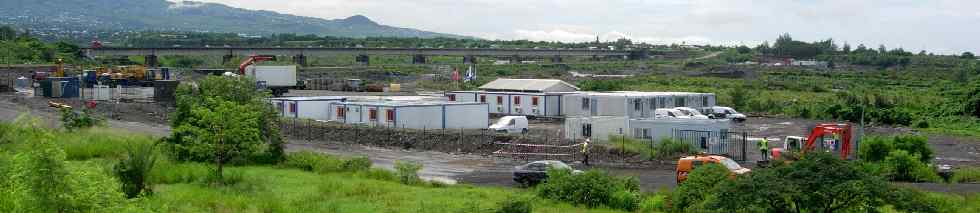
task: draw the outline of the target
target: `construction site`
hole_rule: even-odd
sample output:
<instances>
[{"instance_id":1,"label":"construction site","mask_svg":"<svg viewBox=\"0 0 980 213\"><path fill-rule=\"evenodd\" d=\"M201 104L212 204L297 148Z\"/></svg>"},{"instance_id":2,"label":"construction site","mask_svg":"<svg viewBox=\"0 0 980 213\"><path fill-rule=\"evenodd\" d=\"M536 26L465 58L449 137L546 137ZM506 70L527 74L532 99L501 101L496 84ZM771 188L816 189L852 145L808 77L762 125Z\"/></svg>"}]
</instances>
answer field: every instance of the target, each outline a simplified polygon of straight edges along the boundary
<instances>
[{"instance_id":1,"label":"construction site","mask_svg":"<svg viewBox=\"0 0 980 213\"><path fill-rule=\"evenodd\" d=\"M469 90L424 89L423 82L445 82L456 84L476 78L474 68L489 69L500 65L467 64L450 69L451 65L432 65L433 72L406 76L337 74L364 68L321 68L282 64L262 65L281 56L253 55L245 58L236 69L145 67L141 65L84 67L58 63L52 66L3 67L3 84L8 90L2 97L4 106L3 117L11 120L25 109L44 115L53 115L56 110L48 106L65 105L78 109L89 108L110 119L115 127L164 136L168 134L169 116L174 110L174 93L179 84L188 84L209 75L253 78L258 88L268 90L274 97L267 100L282 116L281 132L290 139L288 151L310 150L340 155L367 155L378 165L391 167L398 159L412 159L426 163L422 177L453 183L518 186L511 178L511 166L542 160L559 160L580 168L604 168L616 174L638 176L645 191L675 186L681 175L678 158L650 155L664 141L686 144L692 149L688 152L731 159L746 168L755 168L775 158L816 151L831 152L843 159L855 159L863 134L909 132L906 128L882 126L865 127L858 123L741 114L731 107L719 106L717 94L687 91L583 91L573 84L559 79L536 79L501 77ZM946 167L980 165L976 152L978 143L961 142L968 139L932 135L929 141L937 153L936 162ZM932 190L966 191L979 190L975 185L960 187L918 184ZM760 151L759 141L766 139L770 148ZM581 151L584 143L590 146L588 153Z\"/></svg>"}]
</instances>

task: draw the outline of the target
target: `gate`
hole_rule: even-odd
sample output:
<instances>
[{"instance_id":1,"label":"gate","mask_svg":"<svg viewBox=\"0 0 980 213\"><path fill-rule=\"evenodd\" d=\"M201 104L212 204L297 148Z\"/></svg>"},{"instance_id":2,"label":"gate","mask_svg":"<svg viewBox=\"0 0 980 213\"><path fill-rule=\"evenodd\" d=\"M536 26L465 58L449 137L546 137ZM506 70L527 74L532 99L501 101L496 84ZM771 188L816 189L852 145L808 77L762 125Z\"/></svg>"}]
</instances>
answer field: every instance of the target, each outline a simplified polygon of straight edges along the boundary
<instances>
[{"instance_id":1,"label":"gate","mask_svg":"<svg viewBox=\"0 0 980 213\"><path fill-rule=\"evenodd\" d=\"M747 160L746 152L747 138L747 134L743 132L713 131L689 130L673 130L673 139L680 142L689 144L696 152L727 156L736 161L743 162Z\"/></svg>"}]
</instances>

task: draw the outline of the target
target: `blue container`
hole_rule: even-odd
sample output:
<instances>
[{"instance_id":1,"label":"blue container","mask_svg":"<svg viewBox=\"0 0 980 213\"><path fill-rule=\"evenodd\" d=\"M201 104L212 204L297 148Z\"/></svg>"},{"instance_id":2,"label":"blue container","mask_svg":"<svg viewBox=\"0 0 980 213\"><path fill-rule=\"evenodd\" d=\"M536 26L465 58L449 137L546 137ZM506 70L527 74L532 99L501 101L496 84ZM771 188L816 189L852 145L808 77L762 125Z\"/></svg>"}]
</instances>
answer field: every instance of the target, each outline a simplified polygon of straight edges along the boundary
<instances>
[{"instance_id":1,"label":"blue container","mask_svg":"<svg viewBox=\"0 0 980 213\"><path fill-rule=\"evenodd\" d=\"M61 86L61 98L75 98L79 97L80 82L78 78L70 77L51 77L50 80L54 82L58 82L61 81L66 82L62 88Z\"/></svg>"},{"instance_id":2,"label":"blue container","mask_svg":"<svg viewBox=\"0 0 980 213\"><path fill-rule=\"evenodd\" d=\"M92 88L92 85L96 85L98 81L98 76L96 71L94 70L88 70L84 71L84 84L85 84L87 88Z\"/></svg>"},{"instance_id":3,"label":"blue container","mask_svg":"<svg viewBox=\"0 0 980 213\"><path fill-rule=\"evenodd\" d=\"M160 70L162 78L161 80L171 80L170 76L170 72L169 68L163 67L164 68L160 68Z\"/></svg>"}]
</instances>

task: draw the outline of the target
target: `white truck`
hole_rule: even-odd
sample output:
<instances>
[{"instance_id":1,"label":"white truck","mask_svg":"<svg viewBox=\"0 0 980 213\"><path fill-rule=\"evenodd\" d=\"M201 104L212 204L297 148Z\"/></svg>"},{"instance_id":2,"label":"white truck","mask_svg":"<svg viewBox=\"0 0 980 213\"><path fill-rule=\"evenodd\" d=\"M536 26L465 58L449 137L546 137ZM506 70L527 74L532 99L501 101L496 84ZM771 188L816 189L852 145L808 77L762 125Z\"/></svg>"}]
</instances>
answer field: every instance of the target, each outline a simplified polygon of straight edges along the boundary
<instances>
[{"instance_id":1,"label":"white truck","mask_svg":"<svg viewBox=\"0 0 980 213\"><path fill-rule=\"evenodd\" d=\"M489 126L489 130L497 132L514 133L528 133L528 119L524 116L505 116L500 118L497 122Z\"/></svg>"},{"instance_id":2,"label":"white truck","mask_svg":"<svg viewBox=\"0 0 980 213\"><path fill-rule=\"evenodd\" d=\"M295 89L299 87L297 82L297 66L259 66L253 65L245 68L245 75L249 77L253 77L256 81L258 85L263 86L271 90L274 96L280 96L285 93L290 89Z\"/></svg>"}]
</instances>

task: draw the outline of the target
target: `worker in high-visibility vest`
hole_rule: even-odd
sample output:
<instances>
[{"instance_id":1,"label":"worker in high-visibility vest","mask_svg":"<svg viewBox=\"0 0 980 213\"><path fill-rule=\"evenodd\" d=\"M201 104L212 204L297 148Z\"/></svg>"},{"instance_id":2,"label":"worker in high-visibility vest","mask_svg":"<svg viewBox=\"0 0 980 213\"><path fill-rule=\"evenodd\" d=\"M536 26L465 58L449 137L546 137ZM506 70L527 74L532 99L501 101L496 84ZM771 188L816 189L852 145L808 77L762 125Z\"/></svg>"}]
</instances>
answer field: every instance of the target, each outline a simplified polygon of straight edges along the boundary
<instances>
[{"instance_id":1,"label":"worker in high-visibility vest","mask_svg":"<svg viewBox=\"0 0 980 213\"><path fill-rule=\"evenodd\" d=\"M769 149L768 145L768 141L767 137L764 137L758 144L760 152L761 152L762 160L767 161L765 160L769 160L769 155L768 151Z\"/></svg>"},{"instance_id":2,"label":"worker in high-visibility vest","mask_svg":"<svg viewBox=\"0 0 980 213\"><path fill-rule=\"evenodd\" d=\"M589 165L589 147L590 139L588 138L586 138L584 142L582 143L581 152L582 156L583 154L583 158L582 163L585 165Z\"/></svg>"}]
</instances>

